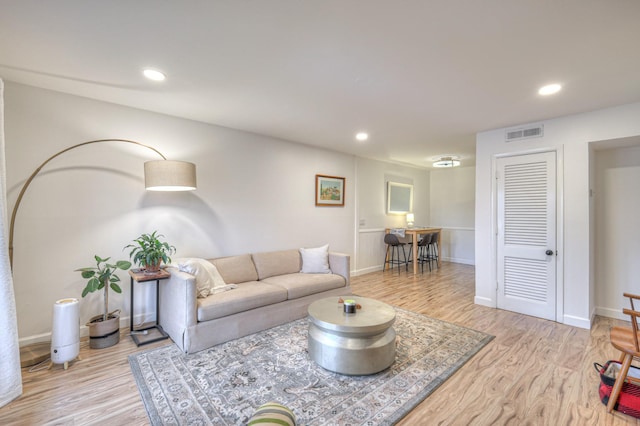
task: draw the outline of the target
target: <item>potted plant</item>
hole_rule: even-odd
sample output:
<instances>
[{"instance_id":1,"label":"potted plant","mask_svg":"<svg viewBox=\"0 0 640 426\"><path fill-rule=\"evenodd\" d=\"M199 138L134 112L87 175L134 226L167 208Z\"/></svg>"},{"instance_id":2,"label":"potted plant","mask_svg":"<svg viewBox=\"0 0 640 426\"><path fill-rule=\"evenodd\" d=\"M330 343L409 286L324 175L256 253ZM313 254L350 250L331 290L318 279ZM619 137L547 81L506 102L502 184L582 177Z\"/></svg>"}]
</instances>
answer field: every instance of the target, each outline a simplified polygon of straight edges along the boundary
<instances>
[{"instance_id":1,"label":"potted plant","mask_svg":"<svg viewBox=\"0 0 640 426\"><path fill-rule=\"evenodd\" d=\"M150 234L144 234L133 240L133 244L125 245L125 249L131 248L129 255L133 262L140 266L146 272L157 272L163 262L167 264L171 262L170 256L176 251L175 247L167 243L160 240L165 235L158 234L158 230Z\"/></svg>"},{"instance_id":2,"label":"potted plant","mask_svg":"<svg viewBox=\"0 0 640 426\"><path fill-rule=\"evenodd\" d=\"M103 314L92 317L87 325L89 326L90 342L90 347L96 349L112 346L119 342L119 310L109 312L108 300L109 298L109 288L118 293L122 293L122 290L118 284L120 280L119 276L114 273L118 270L128 270L131 266L131 262L121 260L116 262L115 264L109 263L110 257L104 259L95 255L96 266L76 269L87 282L85 287L82 292L83 299L87 294L104 289L104 310Z\"/></svg>"}]
</instances>

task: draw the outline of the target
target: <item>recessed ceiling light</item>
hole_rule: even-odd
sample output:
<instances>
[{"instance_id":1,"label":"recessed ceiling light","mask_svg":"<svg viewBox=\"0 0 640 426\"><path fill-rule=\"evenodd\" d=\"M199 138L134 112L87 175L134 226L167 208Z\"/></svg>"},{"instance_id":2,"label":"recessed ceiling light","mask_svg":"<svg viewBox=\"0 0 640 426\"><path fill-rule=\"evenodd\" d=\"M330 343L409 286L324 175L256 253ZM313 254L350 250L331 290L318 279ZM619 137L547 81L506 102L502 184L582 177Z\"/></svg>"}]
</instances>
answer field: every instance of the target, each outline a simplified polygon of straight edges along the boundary
<instances>
[{"instance_id":1,"label":"recessed ceiling light","mask_svg":"<svg viewBox=\"0 0 640 426\"><path fill-rule=\"evenodd\" d=\"M558 92L563 88L560 84L550 84L540 88L538 91L539 94L544 96L554 94Z\"/></svg>"},{"instance_id":2,"label":"recessed ceiling light","mask_svg":"<svg viewBox=\"0 0 640 426\"><path fill-rule=\"evenodd\" d=\"M145 69L143 72L144 76L149 79L155 81L162 81L166 79L166 75L161 72L153 69Z\"/></svg>"},{"instance_id":3,"label":"recessed ceiling light","mask_svg":"<svg viewBox=\"0 0 640 426\"><path fill-rule=\"evenodd\" d=\"M356 134L356 139L359 141L365 141L367 140L369 136L367 133L363 132L360 132Z\"/></svg>"}]
</instances>

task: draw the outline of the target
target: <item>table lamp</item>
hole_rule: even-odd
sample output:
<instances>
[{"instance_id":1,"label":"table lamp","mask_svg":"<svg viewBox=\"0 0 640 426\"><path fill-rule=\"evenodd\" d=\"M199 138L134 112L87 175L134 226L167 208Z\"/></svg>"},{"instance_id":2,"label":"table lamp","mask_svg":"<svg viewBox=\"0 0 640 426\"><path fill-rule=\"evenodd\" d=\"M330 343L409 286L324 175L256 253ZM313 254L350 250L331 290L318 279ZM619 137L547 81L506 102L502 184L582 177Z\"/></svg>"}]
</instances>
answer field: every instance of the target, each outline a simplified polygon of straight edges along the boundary
<instances>
[{"instance_id":1,"label":"table lamp","mask_svg":"<svg viewBox=\"0 0 640 426\"><path fill-rule=\"evenodd\" d=\"M414 224L414 214L412 213L408 213L406 216L407 226L408 228L412 228Z\"/></svg>"}]
</instances>

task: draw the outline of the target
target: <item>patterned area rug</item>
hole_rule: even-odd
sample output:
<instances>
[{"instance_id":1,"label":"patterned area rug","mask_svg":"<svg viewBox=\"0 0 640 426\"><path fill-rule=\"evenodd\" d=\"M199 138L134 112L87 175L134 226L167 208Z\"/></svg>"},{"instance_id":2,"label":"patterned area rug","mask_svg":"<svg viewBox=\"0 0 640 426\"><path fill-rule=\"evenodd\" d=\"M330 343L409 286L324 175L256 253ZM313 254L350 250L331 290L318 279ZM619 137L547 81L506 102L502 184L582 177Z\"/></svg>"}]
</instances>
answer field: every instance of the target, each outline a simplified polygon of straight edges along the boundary
<instances>
[{"instance_id":1,"label":"patterned area rug","mask_svg":"<svg viewBox=\"0 0 640 426\"><path fill-rule=\"evenodd\" d=\"M327 371L310 360L306 349L309 320L305 318L185 356L174 344L129 356L129 361L152 425L245 425L258 406L269 401L277 401L292 409L300 425L389 425L397 422L431 393L477 352L492 340L494 336L396 308L397 357L395 363L388 369L370 376L347 376Z\"/></svg>"}]
</instances>

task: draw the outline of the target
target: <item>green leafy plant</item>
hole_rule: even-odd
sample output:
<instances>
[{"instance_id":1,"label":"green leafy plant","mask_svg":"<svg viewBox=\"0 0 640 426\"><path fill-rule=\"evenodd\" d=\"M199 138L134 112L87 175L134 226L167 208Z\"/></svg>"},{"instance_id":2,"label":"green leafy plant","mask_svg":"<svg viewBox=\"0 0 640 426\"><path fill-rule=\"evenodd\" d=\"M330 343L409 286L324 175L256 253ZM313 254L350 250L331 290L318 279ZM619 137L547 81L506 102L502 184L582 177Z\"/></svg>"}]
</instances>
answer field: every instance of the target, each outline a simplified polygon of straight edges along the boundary
<instances>
[{"instance_id":1,"label":"green leafy plant","mask_svg":"<svg viewBox=\"0 0 640 426\"><path fill-rule=\"evenodd\" d=\"M167 243L160 240L165 235L158 234L158 230L150 234L144 234L133 240L133 244L126 245L124 249L131 248L129 256L132 261L148 271L157 271L163 261L166 265L172 261L170 256L175 252L175 247Z\"/></svg>"},{"instance_id":2,"label":"green leafy plant","mask_svg":"<svg viewBox=\"0 0 640 426\"><path fill-rule=\"evenodd\" d=\"M104 306L103 321L108 320L109 311L108 307L109 289L110 288L117 293L122 293L122 290L118 284L120 280L119 276L114 273L118 270L128 270L131 266L131 262L121 260L116 262L115 264L109 263L110 257L102 259L95 254L96 266L93 267L80 268L75 270L81 272L82 277L88 280L85 287L82 292L83 299L88 294L100 290L104 290Z\"/></svg>"}]
</instances>

